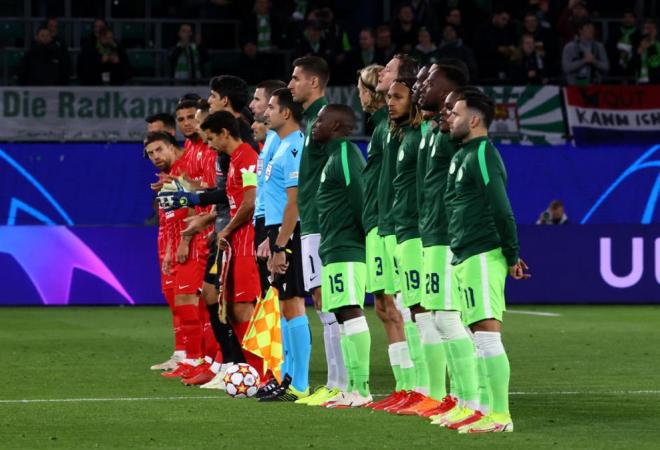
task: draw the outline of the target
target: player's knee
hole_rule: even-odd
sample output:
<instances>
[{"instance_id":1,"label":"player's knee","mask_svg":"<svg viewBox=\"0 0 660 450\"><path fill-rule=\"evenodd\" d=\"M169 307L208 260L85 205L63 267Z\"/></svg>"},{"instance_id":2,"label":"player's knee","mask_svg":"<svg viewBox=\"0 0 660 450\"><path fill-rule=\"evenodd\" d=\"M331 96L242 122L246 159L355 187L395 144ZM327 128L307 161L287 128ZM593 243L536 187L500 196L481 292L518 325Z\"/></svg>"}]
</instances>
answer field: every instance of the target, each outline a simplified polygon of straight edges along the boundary
<instances>
[{"instance_id":1,"label":"player's knee","mask_svg":"<svg viewBox=\"0 0 660 450\"><path fill-rule=\"evenodd\" d=\"M339 323L342 324L346 321L360 317L364 315L362 310L359 306L355 305L345 306L338 309L334 311L336 317Z\"/></svg>"}]
</instances>

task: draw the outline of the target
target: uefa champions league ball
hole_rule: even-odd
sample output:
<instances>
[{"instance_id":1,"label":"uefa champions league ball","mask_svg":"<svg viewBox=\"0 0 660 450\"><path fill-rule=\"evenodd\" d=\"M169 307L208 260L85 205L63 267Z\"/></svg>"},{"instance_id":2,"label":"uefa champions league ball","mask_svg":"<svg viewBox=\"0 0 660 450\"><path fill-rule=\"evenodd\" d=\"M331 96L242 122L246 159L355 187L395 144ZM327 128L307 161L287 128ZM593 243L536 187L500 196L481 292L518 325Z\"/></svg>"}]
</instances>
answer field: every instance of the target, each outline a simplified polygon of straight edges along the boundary
<instances>
[{"instance_id":1,"label":"uefa champions league ball","mask_svg":"<svg viewBox=\"0 0 660 450\"><path fill-rule=\"evenodd\" d=\"M245 398L254 396L258 390L259 380L259 374L251 365L243 363L231 365L225 372L224 380L227 394L234 398Z\"/></svg>"}]
</instances>

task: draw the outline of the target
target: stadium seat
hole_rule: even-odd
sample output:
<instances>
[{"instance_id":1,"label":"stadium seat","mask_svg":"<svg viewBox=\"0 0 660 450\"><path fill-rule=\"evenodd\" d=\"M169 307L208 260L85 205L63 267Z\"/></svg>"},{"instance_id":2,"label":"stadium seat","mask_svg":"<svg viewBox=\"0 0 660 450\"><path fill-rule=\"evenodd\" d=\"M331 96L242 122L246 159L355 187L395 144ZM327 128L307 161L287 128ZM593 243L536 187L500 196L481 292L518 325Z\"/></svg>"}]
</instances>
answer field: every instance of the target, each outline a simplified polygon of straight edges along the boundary
<instances>
[{"instance_id":1,"label":"stadium seat","mask_svg":"<svg viewBox=\"0 0 660 450\"><path fill-rule=\"evenodd\" d=\"M5 49L0 52L0 61L2 64L6 64L6 73L9 80L14 80L16 76L16 72L19 65L25 53L24 49Z\"/></svg>"},{"instance_id":2,"label":"stadium seat","mask_svg":"<svg viewBox=\"0 0 660 450\"><path fill-rule=\"evenodd\" d=\"M122 45L126 48L143 48L147 47L146 27L145 23L125 22L120 24L119 29L119 39Z\"/></svg>"},{"instance_id":3,"label":"stadium seat","mask_svg":"<svg viewBox=\"0 0 660 450\"><path fill-rule=\"evenodd\" d=\"M11 21L3 21L0 24L0 47L22 47L26 45L25 40L25 26L23 22Z\"/></svg>"},{"instance_id":4,"label":"stadium seat","mask_svg":"<svg viewBox=\"0 0 660 450\"><path fill-rule=\"evenodd\" d=\"M152 77L156 76L156 54L151 51L128 51L127 53L132 69L132 73L134 77Z\"/></svg>"},{"instance_id":5,"label":"stadium seat","mask_svg":"<svg viewBox=\"0 0 660 450\"><path fill-rule=\"evenodd\" d=\"M238 66L240 55L240 51L213 51L209 53L209 61L211 73L233 73Z\"/></svg>"}]
</instances>

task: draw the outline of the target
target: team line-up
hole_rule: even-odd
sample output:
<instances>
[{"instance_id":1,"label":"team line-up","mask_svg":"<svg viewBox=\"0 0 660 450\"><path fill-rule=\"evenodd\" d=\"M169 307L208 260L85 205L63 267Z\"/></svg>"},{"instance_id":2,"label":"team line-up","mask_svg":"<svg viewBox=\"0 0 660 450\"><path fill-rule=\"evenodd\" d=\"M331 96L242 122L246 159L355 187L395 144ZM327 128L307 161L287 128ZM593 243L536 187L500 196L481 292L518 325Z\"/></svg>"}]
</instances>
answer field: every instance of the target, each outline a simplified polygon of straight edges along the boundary
<instances>
[{"instance_id":1,"label":"team line-up","mask_svg":"<svg viewBox=\"0 0 660 450\"><path fill-rule=\"evenodd\" d=\"M161 172L151 188L159 193L159 249L162 289L172 312L175 348L170 360L152 367L167 377L204 388L224 389L224 372L234 363L248 363L258 371L262 382L256 395L260 402L276 401L331 408L364 408L431 418L431 423L466 433L514 431L509 408L509 362L501 338L506 275L518 280L530 277L520 256L515 221L506 192L506 171L499 153L487 136L495 111L493 100L468 83L468 70L461 61L447 59L423 68L407 55L398 54L384 66L371 65L356 75L360 101L373 129L366 160L349 138L357 123L353 111L345 105L329 104L324 94L330 73L324 59L308 55L294 61L290 83L269 79L258 84L251 99L245 81L234 76L213 77L208 100L185 94L176 107L175 115L160 114L149 117L144 153ZM278 292L283 360L275 376L256 355L241 347L258 300L271 285ZM387 350L395 384L390 395L375 402L369 388L371 334L363 310L365 293L373 294L376 314L383 324L389 344ZM308 376L312 344L304 297L310 294L322 326L327 368L327 383L310 392ZM173 138L177 126L186 139L182 149Z\"/></svg>"}]
</instances>

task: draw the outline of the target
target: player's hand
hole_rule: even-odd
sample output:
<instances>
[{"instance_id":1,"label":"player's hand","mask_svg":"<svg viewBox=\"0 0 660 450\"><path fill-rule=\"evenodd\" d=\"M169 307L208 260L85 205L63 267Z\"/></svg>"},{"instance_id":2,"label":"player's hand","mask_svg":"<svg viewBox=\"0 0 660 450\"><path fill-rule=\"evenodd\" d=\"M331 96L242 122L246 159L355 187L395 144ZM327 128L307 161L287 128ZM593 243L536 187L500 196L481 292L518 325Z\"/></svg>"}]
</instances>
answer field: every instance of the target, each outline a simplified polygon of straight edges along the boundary
<instances>
[{"instance_id":1,"label":"player's hand","mask_svg":"<svg viewBox=\"0 0 660 450\"><path fill-rule=\"evenodd\" d=\"M187 236L191 236L200 232L204 230L208 226L207 222L208 218L206 213L202 213L202 214L190 216L183 219L183 221L188 225L181 231L182 235Z\"/></svg>"},{"instance_id":2,"label":"player's hand","mask_svg":"<svg viewBox=\"0 0 660 450\"><path fill-rule=\"evenodd\" d=\"M189 255L189 248L190 242L185 240L186 239L182 239L177 249L176 255L176 259L177 263L181 264L185 263Z\"/></svg>"},{"instance_id":3,"label":"player's hand","mask_svg":"<svg viewBox=\"0 0 660 450\"><path fill-rule=\"evenodd\" d=\"M271 261L271 274L274 280L276 274L285 274L288 268L289 264L286 259L286 252L283 251L272 254Z\"/></svg>"},{"instance_id":4,"label":"player's hand","mask_svg":"<svg viewBox=\"0 0 660 450\"><path fill-rule=\"evenodd\" d=\"M157 192L161 190L163 186L164 183L161 181L157 181L159 182L151 183L150 182L150 187L152 190Z\"/></svg>"},{"instance_id":5,"label":"player's hand","mask_svg":"<svg viewBox=\"0 0 660 450\"><path fill-rule=\"evenodd\" d=\"M170 275L171 273L171 256L169 252L167 252L163 260L161 269L164 274L166 275Z\"/></svg>"},{"instance_id":6,"label":"player's hand","mask_svg":"<svg viewBox=\"0 0 660 450\"><path fill-rule=\"evenodd\" d=\"M221 230L217 235L216 240L217 246L219 251L224 251L225 249L228 245L228 239L231 233L225 230Z\"/></svg>"},{"instance_id":7,"label":"player's hand","mask_svg":"<svg viewBox=\"0 0 660 450\"><path fill-rule=\"evenodd\" d=\"M521 259L514 265L509 267L509 275L513 278L517 280L527 279L531 278L531 274L525 272L529 270L529 268L525 262Z\"/></svg>"},{"instance_id":8,"label":"player's hand","mask_svg":"<svg viewBox=\"0 0 660 450\"><path fill-rule=\"evenodd\" d=\"M314 307L317 311L322 311L322 301L321 288L319 287L313 290L311 294L312 294L312 298Z\"/></svg>"},{"instance_id":9,"label":"player's hand","mask_svg":"<svg viewBox=\"0 0 660 450\"><path fill-rule=\"evenodd\" d=\"M267 236L262 243L258 245L257 252L257 258L264 259L269 259L271 255L270 248L269 239Z\"/></svg>"}]
</instances>

